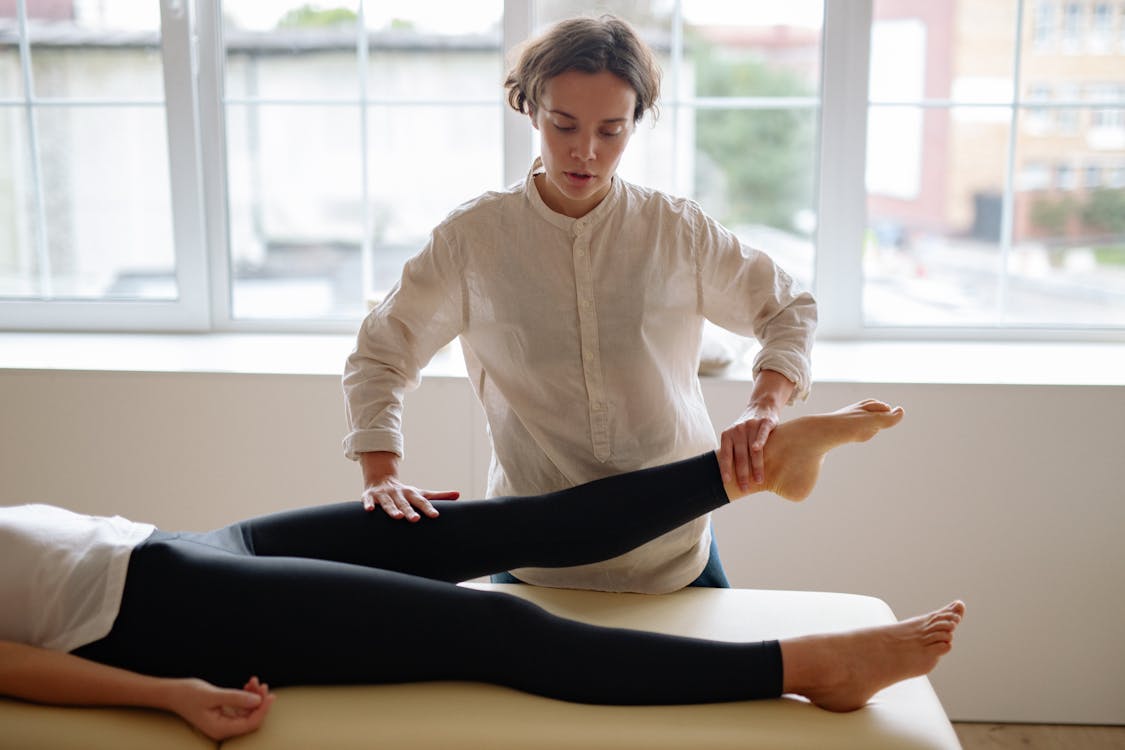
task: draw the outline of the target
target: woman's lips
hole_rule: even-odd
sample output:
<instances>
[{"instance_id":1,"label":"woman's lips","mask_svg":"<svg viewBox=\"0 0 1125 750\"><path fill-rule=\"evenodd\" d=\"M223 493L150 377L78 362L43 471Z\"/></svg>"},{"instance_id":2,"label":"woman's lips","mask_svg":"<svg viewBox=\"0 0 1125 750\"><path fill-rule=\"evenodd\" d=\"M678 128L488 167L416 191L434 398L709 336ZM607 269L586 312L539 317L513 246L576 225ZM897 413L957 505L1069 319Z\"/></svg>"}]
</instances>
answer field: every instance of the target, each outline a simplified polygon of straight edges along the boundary
<instances>
[{"instance_id":1,"label":"woman's lips","mask_svg":"<svg viewBox=\"0 0 1125 750\"><path fill-rule=\"evenodd\" d=\"M574 186L579 187L585 186L593 179L593 175L587 173L566 171L565 170L564 175L569 183Z\"/></svg>"}]
</instances>

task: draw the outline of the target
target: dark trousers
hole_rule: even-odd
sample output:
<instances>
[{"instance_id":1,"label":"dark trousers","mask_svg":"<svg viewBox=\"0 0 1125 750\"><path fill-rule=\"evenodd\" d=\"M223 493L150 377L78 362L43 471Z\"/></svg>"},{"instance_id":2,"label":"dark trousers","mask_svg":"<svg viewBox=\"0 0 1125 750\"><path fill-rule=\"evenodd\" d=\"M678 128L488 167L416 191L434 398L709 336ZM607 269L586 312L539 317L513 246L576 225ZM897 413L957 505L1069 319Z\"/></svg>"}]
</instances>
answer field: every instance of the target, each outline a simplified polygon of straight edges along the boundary
<instances>
[{"instance_id":1,"label":"dark trousers","mask_svg":"<svg viewBox=\"0 0 1125 750\"><path fill-rule=\"evenodd\" d=\"M611 558L726 503L716 460L711 453L699 458L610 478L544 496L436 503L442 516L412 524L365 510L356 502L272 514L203 534L157 532L132 553L120 613L109 636L74 651L78 655L148 674L199 677L221 685L238 686L253 674L272 685L378 683L444 680L483 681L577 702L624 704L696 703L780 696L782 680L780 645L775 641L739 644L593 626L557 617L517 597L459 587L454 583L514 567L562 567Z\"/></svg>"}]
</instances>

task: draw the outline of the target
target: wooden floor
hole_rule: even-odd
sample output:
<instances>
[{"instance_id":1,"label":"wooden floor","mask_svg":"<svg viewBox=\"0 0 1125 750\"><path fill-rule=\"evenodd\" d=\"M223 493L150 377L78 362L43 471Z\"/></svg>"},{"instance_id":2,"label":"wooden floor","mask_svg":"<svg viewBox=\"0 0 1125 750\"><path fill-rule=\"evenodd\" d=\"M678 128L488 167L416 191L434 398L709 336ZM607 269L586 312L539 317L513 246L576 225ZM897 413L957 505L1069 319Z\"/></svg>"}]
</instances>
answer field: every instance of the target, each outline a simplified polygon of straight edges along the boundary
<instances>
[{"instance_id":1,"label":"wooden floor","mask_svg":"<svg viewBox=\"0 0 1125 750\"><path fill-rule=\"evenodd\" d=\"M1125 750L1125 726L1093 726L963 723L954 722L954 727L964 750L1005 750L1018 748L1022 750Z\"/></svg>"}]
</instances>

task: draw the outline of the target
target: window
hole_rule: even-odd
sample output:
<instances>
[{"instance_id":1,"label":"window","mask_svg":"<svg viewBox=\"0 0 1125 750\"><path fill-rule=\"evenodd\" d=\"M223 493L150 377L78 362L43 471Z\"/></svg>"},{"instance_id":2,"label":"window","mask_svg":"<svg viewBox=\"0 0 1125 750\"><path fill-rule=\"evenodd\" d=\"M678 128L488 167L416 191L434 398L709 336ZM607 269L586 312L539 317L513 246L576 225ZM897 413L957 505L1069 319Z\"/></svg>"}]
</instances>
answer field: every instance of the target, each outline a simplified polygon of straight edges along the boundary
<instances>
[{"instance_id":1,"label":"window","mask_svg":"<svg viewBox=\"0 0 1125 750\"><path fill-rule=\"evenodd\" d=\"M237 321L307 319L354 321L364 312L364 301L380 297L393 286L403 262L425 243L429 230L450 210L473 195L503 186L498 85L503 76L501 48L502 3L496 0L473 3L471 13L450 3L421 2L406 4L342 2L321 10L301 0L265 4L254 0L227 0L223 3L224 103L230 255L231 317Z\"/></svg>"},{"instance_id":2,"label":"window","mask_svg":"<svg viewBox=\"0 0 1125 750\"><path fill-rule=\"evenodd\" d=\"M1100 165L1094 164L1090 164L1085 167L1084 174L1084 187L1087 189L1094 189L1100 187L1102 182L1102 169Z\"/></svg>"},{"instance_id":3,"label":"window","mask_svg":"<svg viewBox=\"0 0 1125 750\"><path fill-rule=\"evenodd\" d=\"M1083 15L1083 5L1078 2L1069 2L1065 4L1063 19L1062 36L1064 46L1069 52L1077 49L1082 37Z\"/></svg>"},{"instance_id":4,"label":"window","mask_svg":"<svg viewBox=\"0 0 1125 750\"><path fill-rule=\"evenodd\" d=\"M1048 48L1053 42L1056 30L1056 20L1055 15L1056 3L1052 0L1039 0L1035 6L1035 13L1033 33L1033 42L1036 48L1042 50Z\"/></svg>"},{"instance_id":5,"label":"window","mask_svg":"<svg viewBox=\"0 0 1125 750\"><path fill-rule=\"evenodd\" d=\"M20 303L4 306L5 327L19 326L28 316L69 327L96 327L120 313L162 328L193 324L200 319L202 293L200 265L177 250L191 238L175 228L175 198L183 208L191 201L187 193L176 194L170 170L183 152L171 153L169 143L179 139L185 129L171 117L178 105L166 103L165 88L181 71L166 69L161 50L176 46L164 33L178 34L183 26L170 16L163 29L158 7L149 4L21 3L0 5L0 194L0 299Z\"/></svg>"},{"instance_id":6,"label":"window","mask_svg":"<svg viewBox=\"0 0 1125 750\"><path fill-rule=\"evenodd\" d=\"M1117 82L1125 77L1120 59L1045 46L1053 5L1040 4L1018 29L1020 5L1017 1L963 4L875 0L872 26L867 159L868 232L863 263L863 321L869 332L906 326L956 328L1001 327L1012 331L1041 326L1119 326L1125 323L1125 284L1104 283L1116 275L1116 249L1090 255L1083 247L1094 238L1118 248L1125 237L1105 230L1114 223L1089 218L1109 212L1118 196L1102 190L1102 163L1125 146L1109 134L1123 106ZM1082 28L1082 3L1064 4L1064 38L1075 38ZM1091 213L1094 200L1103 208Z\"/></svg>"},{"instance_id":7,"label":"window","mask_svg":"<svg viewBox=\"0 0 1125 750\"><path fill-rule=\"evenodd\" d=\"M1026 191L1048 189L1051 185L1051 174L1047 165L1040 162L1031 162L1024 164L1020 173L1017 185L1017 189Z\"/></svg>"},{"instance_id":8,"label":"window","mask_svg":"<svg viewBox=\"0 0 1125 750\"><path fill-rule=\"evenodd\" d=\"M1029 106L1026 112L1025 125L1028 131L1038 134L1045 134L1049 132L1052 126L1053 114L1052 110L1047 107L1037 107ZM1043 84L1033 83L1028 86L1026 101L1030 105L1036 103L1045 103L1051 101L1051 86Z\"/></svg>"},{"instance_id":9,"label":"window","mask_svg":"<svg viewBox=\"0 0 1125 750\"><path fill-rule=\"evenodd\" d=\"M1091 51L1101 53L1108 52L1113 38L1113 10L1109 3L1101 2L1094 4L1091 17L1091 28L1090 47Z\"/></svg>"},{"instance_id":10,"label":"window","mask_svg":"<svg viewBox=\"0 0 1125 750\"><path fill-rule=\"evenodd\" d=\"M417 0L413 2L205 0L9 0L0 2L0 329L40 329L352 331L369 304L392 288L404 261L424 244L431 228L462 201L522 179L536 150L535 133L502 100L506 54L522 40L558 19L580 12L612 12L629 20L656 51L664 73L660 120L643 122L620 167L623 178L693 198L750 244L764 248L819 297L824 336L1074 335L1075 329L1125 332L1125 284L1117 280L1125 233L1115 222L1125 150L1125 30L1121 2L885 0L730 3L723 0ZM1095 239L1109 250L1071 261ZM1076 268L1098 275L1097 294Z\"/></svg>"}]
</instances>

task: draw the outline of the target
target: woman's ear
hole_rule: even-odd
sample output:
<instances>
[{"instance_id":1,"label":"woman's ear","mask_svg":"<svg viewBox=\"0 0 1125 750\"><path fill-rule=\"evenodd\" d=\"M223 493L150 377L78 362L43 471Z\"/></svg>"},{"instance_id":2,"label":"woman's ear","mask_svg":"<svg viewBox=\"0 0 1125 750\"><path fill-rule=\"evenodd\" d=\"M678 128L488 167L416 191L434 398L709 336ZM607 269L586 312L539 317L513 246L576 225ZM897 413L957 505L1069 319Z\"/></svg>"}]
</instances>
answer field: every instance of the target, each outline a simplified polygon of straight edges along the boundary
<instances>
[{"instance_id":1,"label":"woman's ear","mask_svg":"<svg viewBox=\"0 0 1125 750\"><path fill-rule=\"evenodd\" d=\"M532 106L529 102L528 107L528 115L530 119L531 123L534 128L538 130L539 128L536 117L536 111L533 105Z\"/></svg>"}]
</instances>

